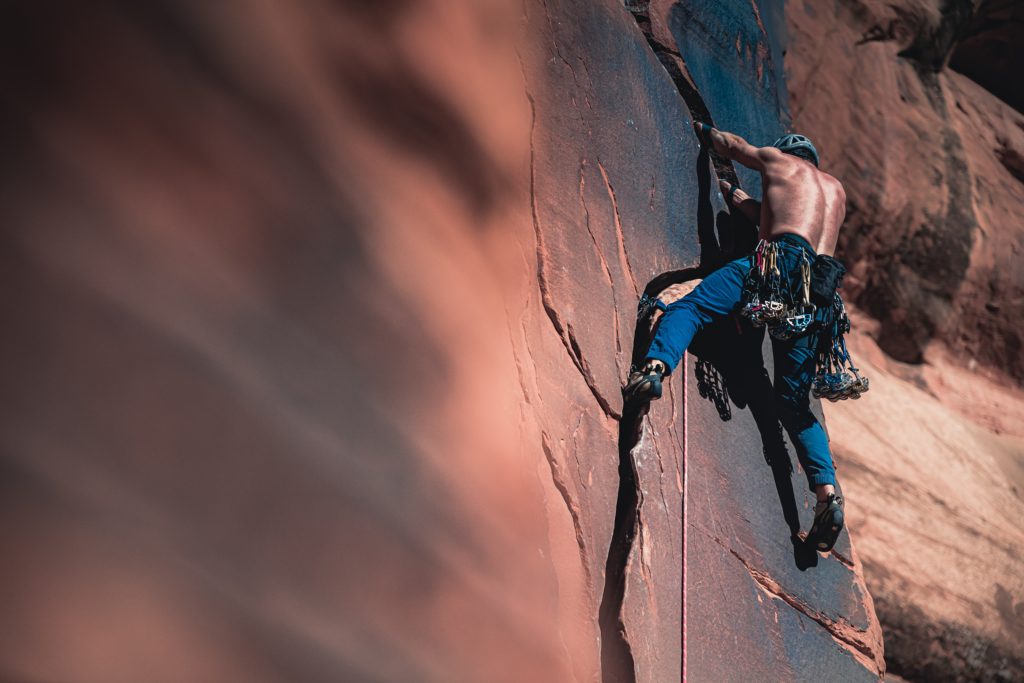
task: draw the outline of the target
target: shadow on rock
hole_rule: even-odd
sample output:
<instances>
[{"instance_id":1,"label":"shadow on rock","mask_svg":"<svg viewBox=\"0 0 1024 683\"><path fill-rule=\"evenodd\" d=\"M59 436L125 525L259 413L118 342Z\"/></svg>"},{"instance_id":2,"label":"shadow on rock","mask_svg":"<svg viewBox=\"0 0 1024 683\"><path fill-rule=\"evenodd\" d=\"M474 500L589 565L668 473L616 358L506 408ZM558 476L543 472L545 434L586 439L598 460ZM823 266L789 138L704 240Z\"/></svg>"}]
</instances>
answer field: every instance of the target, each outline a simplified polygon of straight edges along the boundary
<instances>
[{"instance_id":1,"label":"shadow on rock","mask_svg":"<svg viewBox=\"0 0 1024 683\"><path fill-rule=\"evenodd\" d=\"M732 316L707 327L698 334L688 350L697 360L695 371L700 396L714 404L721 420L732 420L732 404L740 409L749 409L760 434L765 461L771 468L783 518L790 531L796 565L801 571L817 565L818 554L799 537L800 526L799 513L791 478L792 462L784 438L773 387L763 356L764 331L737 317ZM750 253L756 243L757 230L745 217L725 211L715 212L711 198L712 183L710 158L703 149L698 156L695 170L698 188L697 216L700 262L696 267L662 273L647 284L643 293L649 297L656 297L669 286L704 277L729 261ZM644 309L639 314L635 330L632 363L637 367L642 365L660 320L654 310ZM636 423L629 431L634 445L640 422L647 411L632 411Z\"/></svg>"}]
</instances>

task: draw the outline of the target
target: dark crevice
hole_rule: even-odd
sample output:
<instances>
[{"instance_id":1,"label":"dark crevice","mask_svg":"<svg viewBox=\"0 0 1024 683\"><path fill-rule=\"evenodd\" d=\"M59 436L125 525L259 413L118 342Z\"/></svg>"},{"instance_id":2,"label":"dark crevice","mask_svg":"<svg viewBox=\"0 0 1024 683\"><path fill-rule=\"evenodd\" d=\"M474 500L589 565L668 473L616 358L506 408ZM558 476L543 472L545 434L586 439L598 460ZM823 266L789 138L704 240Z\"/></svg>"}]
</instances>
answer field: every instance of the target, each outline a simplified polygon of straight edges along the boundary
<instances>
[{"instance_id":1,"label":"dark crevice","mask_svg":"<svg viewBox=\"0 0 1024 683\"><path fill-rule=\"evenodd\" d=\"M1024 183L1024 157L1016 150L1008 146L1006 142L1001 140L1002 146L996 150L996 156L1011 175L1020 182Z\"/></svg>"},{"instance_id":2,"label":"dark crevice","mask_svg":"<svg viewBox=\"0 0 1024 683\"><path fill-rule=\"evenodd\" d=\"M642 493L633 453L642 436L643 422L649 410L649 405L626 404L623 409L618 436L618 466L619 484L613 530L605 567L605 582L599 613L601 641L602 680L606 683L632 683L636 681L635 664L631 645L626 634L622 611L627 579L627 567L640 526L640 510L642 503ZM633 338L632 361L634 367L642 364L657 325L652 310L644 309L638 314ZM644 294L654 297L670 285L689 281L702 276L700 267L665 272L651 280L644 289Z\"/></svg>"},{"instance_id":3,"label":"dark crevice","mask_svg":"<svg viewBox=\"0 0 1024 683\"><path fill-rule=\"evenodd\" d=\"M1019 74L1024 66L1024 44L1020 39L1024 25L1024 4L1017 0L983 0L953 49L949 59L949 68L967 76L1018 111L1024 111L1024 90L1019 85L1019 78L1013 77L1007 78L1007 74Z\"/></svg>"},{"instance_id":4,"label":"dark crevice","mask_svg":"<svg viewBox=\"0 0 1024 683\"><path fill-rule=\"evenodd\" d=\"M899 56L912 60L925 69L935 72L942 70L946 65L957 42L964 34L969 26L974 14L973 0L944 0L940 6L941 18L937 25L920 27L910 45L900 52Z\"/></svg>"},{"instance_id":5,"label":"dark crevice","mask_svg":"<svg viewBox=\"0 0 1024 683\"><path fill-rule=\"evenodd\" d=\"M619 485L612 536L605 565L605 583L599 611L599 623L601 635L601 657L602 677L603 683L636 683L635 664L631 645L626 634L622 611L627 578L627 565L639 527L640 495L639 480L632 452L641 437L643 423L648 407L626 406L619 424L619 463L618 467Z\"/></svg>"}]
</instances>

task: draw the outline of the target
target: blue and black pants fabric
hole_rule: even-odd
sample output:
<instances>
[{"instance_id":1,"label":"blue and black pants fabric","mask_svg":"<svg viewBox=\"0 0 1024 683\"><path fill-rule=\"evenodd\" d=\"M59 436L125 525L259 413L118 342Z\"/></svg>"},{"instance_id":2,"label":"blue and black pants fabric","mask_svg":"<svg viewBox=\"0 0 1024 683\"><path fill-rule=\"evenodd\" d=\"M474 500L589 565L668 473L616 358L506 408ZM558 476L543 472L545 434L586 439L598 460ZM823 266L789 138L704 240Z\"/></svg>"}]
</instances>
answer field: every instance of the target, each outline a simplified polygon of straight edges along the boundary
<instances>
[{"instance_id":1,"label":"blue and black pants fabric","mask_svg":"<svg viewBox=\"0 0 1024 683\"><path fill-rule=\"evenodd\" d=\"M822 484L836 484L835 473L827 436L821 424L811 411L809 394L815 374L820 339L818 333L811 332L786 341L772 339L774 363L774 393L782 424L791 438L811 490ZM744 257L728 263L708 276L689 294L664 308L664 312L646 358L661 360L669 372L673 371L696 334L706 326L737 311L743 297L744 284L751 269L752 257ZM797 286L803 254L813 261L815 253L807 241L795 235L784 234L775 239L779 246L779 266L785 279Z\"/></svg>"}]
</instances>

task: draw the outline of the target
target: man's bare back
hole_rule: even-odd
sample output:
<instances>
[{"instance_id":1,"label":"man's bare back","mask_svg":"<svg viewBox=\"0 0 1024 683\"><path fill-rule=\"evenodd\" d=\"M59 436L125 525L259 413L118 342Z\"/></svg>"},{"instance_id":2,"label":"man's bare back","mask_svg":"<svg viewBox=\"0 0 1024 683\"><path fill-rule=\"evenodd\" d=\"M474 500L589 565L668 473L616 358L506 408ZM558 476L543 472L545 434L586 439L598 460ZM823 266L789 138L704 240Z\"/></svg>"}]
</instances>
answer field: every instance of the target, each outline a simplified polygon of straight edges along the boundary
<instances>
[{"instance_id":1,"label":"man's bare back","mask_svg":"<svg viewBox=\"0 0 1024 683\"><path fill-rule=\"evenodd\" d=\"M811 162L773 147L755 147L736 135L713 129L702 131L696 123L699 135L706 135L712 143L716 152L760 172L762 176L763 202L758 202L738 188L733 189L727 182L722 181L722 192L731 193L731 202L753 222L759 225L760 237L765 240L786 233L796 234L807 240L818 254L834 255L840 229L845 217L845 193L841 183L834 177L820 170Z\"/></svg>"}]
</instances>

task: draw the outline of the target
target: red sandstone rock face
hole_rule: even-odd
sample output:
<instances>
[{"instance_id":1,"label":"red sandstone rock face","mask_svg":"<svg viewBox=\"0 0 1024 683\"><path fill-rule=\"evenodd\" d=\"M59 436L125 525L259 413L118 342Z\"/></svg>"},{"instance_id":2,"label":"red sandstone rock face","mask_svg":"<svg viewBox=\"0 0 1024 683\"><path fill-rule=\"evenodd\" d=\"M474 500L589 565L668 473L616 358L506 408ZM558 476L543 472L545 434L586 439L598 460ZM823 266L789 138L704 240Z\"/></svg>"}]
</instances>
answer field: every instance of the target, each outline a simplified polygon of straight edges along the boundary
<instances>
[{"instance_id":1,"label":"red sandstone rock face","mask_svg":"<svg viewBox=\"0 0 1024 683\"><path fill-rule=\"evenodd\" d=\"M847 284L851 296L882 323L879 340L883 349L902 361L918 362L933 339L944 342L965 360L971 357L1019 381L1024 379L1024 343L1019 322L1024 314L1024 272L1017 265L1024 250L1024 233L1017 228L1024 195L1020 160L1024 157L1024 116L958 73L940 69L955 45L949 32L970 21L970 15L943 14L936 3L840 3L827 7L807 1L787 5L791 42L787 62L794 126L821 142L824 166L844 181L849 199L849 215L840 248L851 269Z\"/></svg>"},{"instance_id":2,"label":"red sandstone rock face","mask_svg":"<svg viewBox=\"0 0 1024 683\"><path fill-rule=\"evenodd\" d=\"M1024 241L1020 218L1024 197L1020 159L1024 150L1024 116L1007 104L1017 93L996 88L1003 101L962 74L943 67L948 58L966 74L1006 73L1018 54L987 51L1020 26L987 24L986 17L1007 17L1017 11L1007 3L983 3L975 18L965 3L788 2L790 41L786 60L794 126L820 143L824 166L844 182L851 205L838 254L851 266L847 290L876 319L862 318L852 348L863 356L874 386L863 404L826 411L838 461L852 466L847 479L851 522L863 521L861 550L883 623L890 666L913 680L1015 680L1024 675L1020 613L1024 590L1018 576L1006 572L1024 548L1016 521L1022 515L1019 464L1024 454L1018 429L1021 400L1017 385L1024 377L1021 318L1024 313L1024 271L1019 267ZM963 44L955 42L961 29L972 35Z\"/></svg>"},{"instance_id":3,"label":"red sandstone rock face","mask_svg":"<svg viewBox=\"0 0 1024 683\"><path fill-rule=\"evenodd\" d=\"M739 407L729 423L697 393L692 360L646 422L623 421L618 389L631 361L636 297L652 277L705 260L701 219L723 207L689 130L690 109L629 12L617 1L419 2L255 3L242 10L213 3L15 3L3 28L3 310L2 545L0 673L15 680L108 681L588 681L605 680L671 681L681 676L684 439L691 447L687 525L690 680L721 680L729 675L810 680L841 670L848 680L875 680L882 667L878 624L852 546L800 573L752 415ZM689 56L693 66L714 62L723 38L722 67L752 88L737 102L707 88L708 106L719 116L780 128L776 83L765 76L767 38L754 5L733 1L704 16L699 3L651 9L652 22L679 36L701 17L721 30ZM808 497L793 500L808 521Z\"/></svg>"},{"instance_id":4,"label":"red sandstone rock face","mask_svg":"<svg viewBox=\"0 0 1024 683\"><path fill-rule=\"evenodd\" d=\"M1024 533L1016 522L1024 513L1024 459L1024 396L1020 390L1000 386L933 354L926 365L906 365L885 356L871 338L873 322L857 315L857 332L848 340L861 368L871 377L872 390L864 400L826 407L831 440L841 467L850 520L857 530L857 546L864 561L866 577L883 624L889 666L912 680L939 681L972 680L1017 680L1021 674L1024 615L1024 575L1007 569L1017 565L1024 550Z\"/></svg>"}]
</instances>

